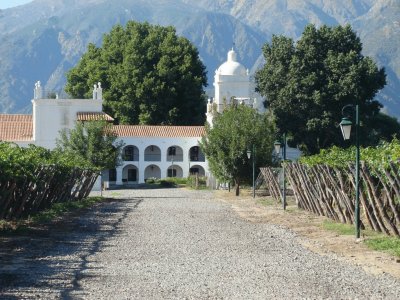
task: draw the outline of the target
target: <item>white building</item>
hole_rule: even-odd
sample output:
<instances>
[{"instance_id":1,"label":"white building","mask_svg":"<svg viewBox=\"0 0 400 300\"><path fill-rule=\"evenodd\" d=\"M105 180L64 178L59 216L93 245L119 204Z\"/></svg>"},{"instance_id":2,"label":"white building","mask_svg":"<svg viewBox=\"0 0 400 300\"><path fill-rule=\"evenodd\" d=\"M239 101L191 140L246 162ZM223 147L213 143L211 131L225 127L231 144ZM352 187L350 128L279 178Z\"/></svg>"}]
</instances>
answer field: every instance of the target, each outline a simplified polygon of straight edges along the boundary
<instances>
[{"instance_id":1,"label":"white building","mask_svg":"<svg viewBox=\"0 0 400 300\"><path fill-rule=\"evenodd\" d=\"M32 142L36 145L51 149L55 148L56 144L56 138L58 137L61 130L74 128L76 121L83 121L103 119L109 121L114 121L111 117L102 112L102 89L99 82L99 86L95 85L93 91L93 99L58 99L58 95L55 99L47 99L43 97L43 91L40 85L40 81L35 85L34 94L34 99L32 100L33 110L33 115Z\"/></svg>"},{"instance_id":2,"label":"white building","mask_svg":"<svg viewBox=\"0 0 400 300\"><path fill-rule=\"evenodd\" d=\"M122 152L123 162L121 166L103 173L103 180L111 184L122 185L140 183L144 182L150 178L181 177L186 177L197 172L201 176L208 176L208 166L204 156L199 147L199 141L205 132L203 126L147 126L115 125L114 130L125 145Z\"/></svg>"},{"instance_id":3,"label":"white building","mask_svg":"<svg viewBox=\"0 0 400 300\"><path fill-rule=\"evenodd\" d=\"M208 164L199 147L199 141L205 133L204 126L151 126L129 125L114 125L113 129L124 143L122 165L110 170L103 171L102 178L106 185L110 186L114 185L118 186L143 183L149 178L186 177L190 174L197 173L202 176L209 176ZM34 89L33 110L33 115L16 115L0 114L0 140L14 142L22 146L33 144L51 149L55 147L57 138L61 130L74 128L76 121L105 120L112 122L113 118L102 111L102 89L100 83L94 86L92 99L59 99L57 95L54 99L45 99L42 86L37 82ZM214 114L222 112L225 106L235 101L251 106L260 111L264 111L261 101L257 101L248 71L237 60L235 50L228 51L227 60L216 70L214 79L215 98L207 103L207 120L211 125Z\"/></svg>"},{"instance_id":4,"label":"white building","mask_svg":"<svg viewBox=\"0 0 400 300\"><path fill-rule=\"evenodd\" d=\"M208 168L207 163L199 147L199 141L204 134L204 126L150 126L128 125L113 125L113 130L118 134L118 139L125 143L122 153L122 165L115 169L103 171L103 181L108 185L127 185L143 183L149 178L184 177L197 173L202 176L208 175ZM110 122L114 119L102 111L102 89L100 84L94 86L92 99L43 99L43 91L39 81L34 87L33 115L0 115L0 140L11 141L22 146L33 144L50 149L55 148L57 138L61 130L74 128L76 121L106 120Z\"/></svg>"},{"instance_id":5,"label":"white building","mask_svg":"<svg viewBox=\"0 0 400 300\"><path fill-rule=\"evenodd\" d=\"M212 125L212 120L215 113L222 113L225 107L230 105L234 102L244 104L252 107L260 112L264 112L265 110L262 101L258 99L260 97L254 91L254 84L251 82L249 72L243 65L238 62L236 53L232 48L227 55L227 61L222 64L215 72L214 78L215 98L208 100L206 117L208 123Z\"/></svg>"},{"instance_id":6,"label":"white building","mask_svg":"<svg viewBox=\"0 0 400 300\"><path fill-rule=\"evenodd\" d=\"M252 107L261 113L265 111L263 100L260 95L255 92L255 87L254 82L251 81L248 69L238 62L236 53L233 48L227 55L227 61L222 64L215 72L214 78L215 98L208 100L206 116L207 116L207 122L212 125L212 121L215 114L223 112L226 106L230 105L234 102ZM301 156L301 151L296 148L291 148L286 145L286 158L290 160L296 160Z\"/></svg>"}]
</instances>

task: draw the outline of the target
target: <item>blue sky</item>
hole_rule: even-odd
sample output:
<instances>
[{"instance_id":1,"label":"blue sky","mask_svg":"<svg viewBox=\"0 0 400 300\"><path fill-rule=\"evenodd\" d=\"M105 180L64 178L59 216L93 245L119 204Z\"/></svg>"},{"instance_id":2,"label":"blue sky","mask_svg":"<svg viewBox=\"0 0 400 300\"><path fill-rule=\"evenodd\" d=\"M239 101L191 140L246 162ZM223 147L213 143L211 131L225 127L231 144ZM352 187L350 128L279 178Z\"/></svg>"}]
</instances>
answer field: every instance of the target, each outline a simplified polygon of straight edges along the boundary
<instances>
[{"instance_id":1,"label":"blue sky","mask_svg":"<svg viewBox=\"0 0 400 300\"><path fill-rule=\"evenodd\" d=\"M32 0L0 0L0 9L3 9L12 7L20 5L34 1Z\"/></svg>"}]
</instances>

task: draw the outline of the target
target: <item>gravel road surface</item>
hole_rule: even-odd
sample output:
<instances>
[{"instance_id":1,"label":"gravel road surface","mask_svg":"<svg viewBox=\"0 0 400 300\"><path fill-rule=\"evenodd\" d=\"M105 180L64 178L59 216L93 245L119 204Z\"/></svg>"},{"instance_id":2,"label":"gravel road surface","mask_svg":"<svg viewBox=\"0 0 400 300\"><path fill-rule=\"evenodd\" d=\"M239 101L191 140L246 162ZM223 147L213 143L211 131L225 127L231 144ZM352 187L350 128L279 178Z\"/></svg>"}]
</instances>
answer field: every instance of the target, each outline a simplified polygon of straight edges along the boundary
<instances>
[{"instance_id":1,"label":"gravel road surface","mask_svg":"<svg viewBox=\"0 0 400 300\"><path fill-rule=\"evenodd\" d=\"M28 236L0 237L0 299L400 299L400 281L386 274L375 276L365 273L361 268L336 260L334 256L320 256L302 247L294 233L284 228L275 225L252 223L242 219L234 213L229 204L216 200L211 191L191 191L184 189L155 189L151 190L123 190L107 192L107 196L114 197L115 201L103 203L79 216L71 216L66 220L51 225Z\"/></svg>"}]
</instances>

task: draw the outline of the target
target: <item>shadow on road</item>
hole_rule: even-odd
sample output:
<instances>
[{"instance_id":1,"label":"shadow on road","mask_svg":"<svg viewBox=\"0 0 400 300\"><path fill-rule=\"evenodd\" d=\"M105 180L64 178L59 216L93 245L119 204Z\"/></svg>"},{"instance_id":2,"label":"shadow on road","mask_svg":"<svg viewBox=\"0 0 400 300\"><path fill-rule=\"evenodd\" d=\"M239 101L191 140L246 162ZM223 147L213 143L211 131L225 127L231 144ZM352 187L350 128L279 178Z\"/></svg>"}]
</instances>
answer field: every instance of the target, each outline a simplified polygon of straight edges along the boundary
<instances>
[{"instance_id":1,"label":"shadow on road","mask_svg":"<svg viewBox=\"0 0 400 300\"><path fill-rule=\"evenodd\" d=\"M34 297L38 294L65 299L69 299L71 291L76 291L80 289L79 280L85 276L84 271L90 268L88 259L93 254L106 247L105 242L110 241L113 236L120 234L119 228L122 221L128 216L130 212L136 209L143 200L139 198L121 200L113 199L88 210L69 214L61 219L32 228L24 233L19 233L14 236L0 236L0 299L19 299L23 297Z\"/></svg>"}]
</instances>

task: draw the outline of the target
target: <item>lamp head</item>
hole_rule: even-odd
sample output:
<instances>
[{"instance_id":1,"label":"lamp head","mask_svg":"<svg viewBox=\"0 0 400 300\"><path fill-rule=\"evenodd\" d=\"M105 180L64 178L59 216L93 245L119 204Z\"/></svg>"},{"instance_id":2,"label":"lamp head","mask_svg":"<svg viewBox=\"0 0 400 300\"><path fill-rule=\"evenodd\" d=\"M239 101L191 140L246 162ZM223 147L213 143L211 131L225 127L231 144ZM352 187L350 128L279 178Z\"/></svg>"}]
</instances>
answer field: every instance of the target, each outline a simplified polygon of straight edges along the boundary
<instances>
[{"instance_id":1,"label":"lamp head","mask_svg":"<svg viewBox=\"0 0 400 300\"><path fill-rule=\"evenodd\" d=\"M344 117L340 123L340 126L341 130L344 140L349 140L350 138L351 129L352 123L347 117Z\"/></svg>"},{"instance_id":2,"label":"lamp head","mask_svg":"<svg viewBox=\"0 0 400 300\"><path fill-rule=\"evenodd\" d=\"M282 146L280 141L275 141L274 144L274 146L276 154L279 154L281 149L281 145Z\"/></svg>"}]
</instances>

